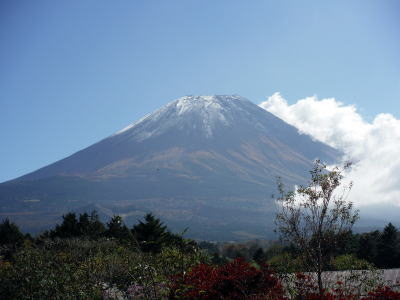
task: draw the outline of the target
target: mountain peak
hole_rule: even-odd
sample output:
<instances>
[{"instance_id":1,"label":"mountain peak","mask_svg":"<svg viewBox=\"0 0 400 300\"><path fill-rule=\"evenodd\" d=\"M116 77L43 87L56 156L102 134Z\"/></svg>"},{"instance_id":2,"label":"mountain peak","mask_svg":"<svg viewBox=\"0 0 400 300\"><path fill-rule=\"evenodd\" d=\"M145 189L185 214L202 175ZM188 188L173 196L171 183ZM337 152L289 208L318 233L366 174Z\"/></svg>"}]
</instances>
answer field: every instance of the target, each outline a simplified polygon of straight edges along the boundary
<instances>
[{"instance_id":1,"label":"mountain peak","mask_svg":"<svg viewBox=\"0 0 400 300\"><path fill-rule=\"evenodd\" d=\"M234 101L249 101L242 97L235 95L204 95L198 96L188 95L190 96L185 96L178 99L172 102L171 105L176 105L178 112L178 114L182 114L188 111L193 110L218 111L223 110L226 106L230 104Z\"/></svg>"},{"instance_id":2,"label":"mountain peak","mask_svg":"<svg viewBox=\"0 0 400 300\"><path fill-rule=\"evenodd\" d=\"M203 134L207 137L213 136L213 128L219 124L226 126L230 125L230 120L232 120L232 112L237 110L239 106L245 103L249 103L254 106L250 101L243 97L236 95L189 95L177 99L167 104L160 109L131 124L118 132L114 135L133 133L134 130L137 141L141 141L151 137L156 136L172 127L184 127L188 125L195 126L202 129ZM157 123L157 130L152 130L156 127L153 125Z\"/></svg>"},{"instance_id":3,"label":"mountain peak","mask_svg":"<svg viewBox=\"0 0 400 300\"><path fill-rule=\"evenodd\" d=\"M249 101L247 99L238 95L186 95L172 102L188 101L193 102L211 102L226 101L245 100Z\"/></svg>"}]
</instances>

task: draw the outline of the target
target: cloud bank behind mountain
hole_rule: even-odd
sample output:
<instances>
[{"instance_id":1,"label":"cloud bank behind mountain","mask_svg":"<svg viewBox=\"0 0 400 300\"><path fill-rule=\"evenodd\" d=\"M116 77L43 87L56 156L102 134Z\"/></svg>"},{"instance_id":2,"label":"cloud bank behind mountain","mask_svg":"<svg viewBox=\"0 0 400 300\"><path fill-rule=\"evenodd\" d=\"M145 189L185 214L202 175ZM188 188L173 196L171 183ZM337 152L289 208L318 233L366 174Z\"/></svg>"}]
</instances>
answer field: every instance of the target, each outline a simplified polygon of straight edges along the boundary
<instances>
[{"instance_id":1,"label":"cloud bank behind mountain","mask_svg":"<svg viewBox=\"0 0 400 300\"><path fill-rule=\"evenodd\" d=\"M275 93L259 106L274 114L298 129L300 133L308 135L340 150L344 153L343 159L354 163L352 170L346 176L347 180L351 180L355 183L349 199L360 207L371 205L386 204L400 206L400 120L387 113L380 113L370 122L364 120L354 105L346 105L332 98L323 99L319 100L316 96L299 100L294 104L290 105L279 93Z\"/></svg>"}]
</instances>

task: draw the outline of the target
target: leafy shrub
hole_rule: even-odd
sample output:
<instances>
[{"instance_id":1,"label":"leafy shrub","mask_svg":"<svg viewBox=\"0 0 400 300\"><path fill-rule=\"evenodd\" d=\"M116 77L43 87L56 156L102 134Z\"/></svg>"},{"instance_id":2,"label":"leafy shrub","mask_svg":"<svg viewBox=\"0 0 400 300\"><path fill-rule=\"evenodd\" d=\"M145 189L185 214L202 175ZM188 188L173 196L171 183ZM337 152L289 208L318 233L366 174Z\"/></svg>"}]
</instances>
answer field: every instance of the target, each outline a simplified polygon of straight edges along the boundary
<instances>
[{"instance_id":1,"label":"leafy shrub","mask_svg":"<svg viewBox=\"0 0 400 300\"><path fill-rule=\"evenodd\" d=\"M287 252L283 252L283 253L275 255L270 259L267 262L272 268L275 271L279 273L290 273L297 272L303 269L303 263L300 257L295 257L291 254Z\"/></svg>"},{"instance_id":2,"label":"leafy shrub","mask_svg":"<svg viewBox=\"0 0 400 300\"><path fill-rule=\"evenodd\" d=\"M187 247L177 248L164 248L160 254L144 253L138 248L122 243L117 239L109 239L87 240L81 238L77 239L67 239L41 240L39 245L34 244L17 250L10 259L0 256L0 299L107 299L141 297L140 299L160 299L168 294L167 283L172 274L181 273L187 270L194 265L207 261L207 257L202 252L195 249L191 252L187 252Z\"/></svg>"},{"instance_id":3,"label":"leafy shrub","mask_svg":"<svg viewBox=\"0 0 400 300\"><path fill-rule=\"evenodd\" d=\"M345 270L369 270L373 269L373 267L370 263L365 260L357 258L354 254L345 254L337 257L332 260L332 267L336 270L340 271Z\"/></svg>"},{"instance_id":4,"label":"leafy shrub","mask_svg":"<svg viewBox=\"0 0 400 300\"><path fill-rule=\"evenodd\" d=\"M188 271L192 267L201 263L209 263L209 257L202 252L198 250L193 252L188 253L179 248L173 247L164 248L160 254L155 257L157 267L162 272L164 279L168 279L177 274L182 274Z\"/></svg>"},{"instance_id":5,"label":"leafy shrub","mask_svg":"<svg viewBox=\"0 0 400 300\"><path fill-rule=\"evenodd\" d=\"M98 299L103 288L104 278L101 274L109 274L103 270L110 268L106 261L99 258L99 254L110 255L116 248L116 244L111 241L104 241L98 242L79 240L57 240L53 241L45 241L41 246L33 246L19 249L10 260L0 260L0 295L5 299Z\"/></svg>"}]
</instances>

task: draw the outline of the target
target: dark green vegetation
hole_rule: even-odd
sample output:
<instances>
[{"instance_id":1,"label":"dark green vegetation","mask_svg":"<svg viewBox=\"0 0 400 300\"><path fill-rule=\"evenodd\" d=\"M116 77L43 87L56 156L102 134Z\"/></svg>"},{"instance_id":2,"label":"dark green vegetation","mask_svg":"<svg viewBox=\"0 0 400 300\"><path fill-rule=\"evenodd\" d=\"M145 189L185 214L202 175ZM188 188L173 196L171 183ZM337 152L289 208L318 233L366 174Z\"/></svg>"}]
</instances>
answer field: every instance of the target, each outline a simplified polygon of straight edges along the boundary
<instances>
[{"instance_id":1,"label":"dark green vegetation","mask_svg":"<svg viewBox=\"0 0 400 300\"><path fill-rule=\"evenodd\" d=\"M376 230L368 233L357 234L349 232L341 237L336 247L328 249L332 258L324 267L324 271L333 271L367 269L375 267L380 269L391 268L400 268L400 232L390 223L381 231ZM271 242L256 240L240 243L212 243L204 241L199 243L200 247L207 250L214 258L218 256L221 259L233 259L238 257L242 257L247 261L266 262L275 270L282 273L288 273L302 271L312 271L312 267L302 258L300 249L291 244L283 244L277 241L271 241Z\"/></svg>"},{"instance_id":2,"label":"dark green vegetation","mask_svg":"<svg viewBox=\"0 0 400 300\"><path fill-rule=\"evenodd\" d=\"M180 235L169 232L167 227L151 214L147 214L142 221L129 228L124 223L121 217L115 216L105 224L100 221L96 212L79 214L71 213L64 215L63 222L53 229L33 238L20 232L17 226L8 220L4 220L0 225L1 256L0 261L0 291L1 299L100 299L117 295L127 297L140 296L145 299L223 299L287 299L278 280L264 263L266 262L279 274L298 271L309 271L310 267L303 259L300 249L290 245L283 245L279 242L251 241L244 243L221 243L201 242L185 239ZM325 266L325 270L389 268L400 267L400 234L392 224L388 224L384 230L361 234L349 233L343 236L332 254L332 260ZM317 298L316 287L311 290L300 292L308 294L301 299L339 299L337 298ZM391 295L389 291L381 290L379 295ZM371 299L399 299L397 298L367 298ZM305 280L302 276L295 280Z\"/></svg>"},{"instance_id":3,"label":"dark green vegetation","mask_svg":"<svg viewBox=\"0 0 400 300\"><path fill-rule=\"evenodd\" d=\"M7 220L0 224L1 239L0 290L1 299L100 299L107 295L115 295L126 296L141 295L147 299L160 299L167 291L165 286L173 275L180 274L186 271L192 266L209 260L208 256L198 249L196 243L169 232L161 222L151 214L147 214L144 221L130 229L126 227L119 216L115 216L105 225L100 222L96 213L78 215L69 213L64 216L62 223L53 229L33 238L21 234L16 226Z\"/></svg>"}]
</instances>

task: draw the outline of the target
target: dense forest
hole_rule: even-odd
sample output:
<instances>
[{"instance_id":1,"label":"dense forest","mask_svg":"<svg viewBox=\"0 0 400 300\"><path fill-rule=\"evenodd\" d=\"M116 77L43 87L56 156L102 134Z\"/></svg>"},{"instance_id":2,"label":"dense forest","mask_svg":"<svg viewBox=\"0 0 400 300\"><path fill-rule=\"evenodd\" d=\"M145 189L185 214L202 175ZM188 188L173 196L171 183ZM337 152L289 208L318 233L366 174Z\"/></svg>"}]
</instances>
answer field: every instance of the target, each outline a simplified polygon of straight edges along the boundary
<instances>
[{"instance_id":1,"label":"dense forest","mask_svg":"<svg viewBox=\"0 0 400 300\"><path fill-rule=\"evenodd\" d=\"M0 291L1 299L170 299L355 299L360 296L339 286L320 294L304 272L311 271L301 255L301 250L290 244L274 241L255 240L242 243L219 243L187 239L180 234L173 234L155 215L149 214L131 228L127 227L120 216L115 216L105 224L100 221L96 212L79 214L69 213L63 216L63 221L53 229L34 237L21 233L18 227L7 219L0 224ZM383 230L359 234L349 232L342 237L337 247L323 250L334 258L325 266L324 270L374 270L400 267L400 236L398 231L390 222ZM362 299L400 299L400 294L387 287L381 287L378 281ZM292 281L296 289L288 290L283 278L286 274L296 274Z\"/></svg>"}]
</instances>

